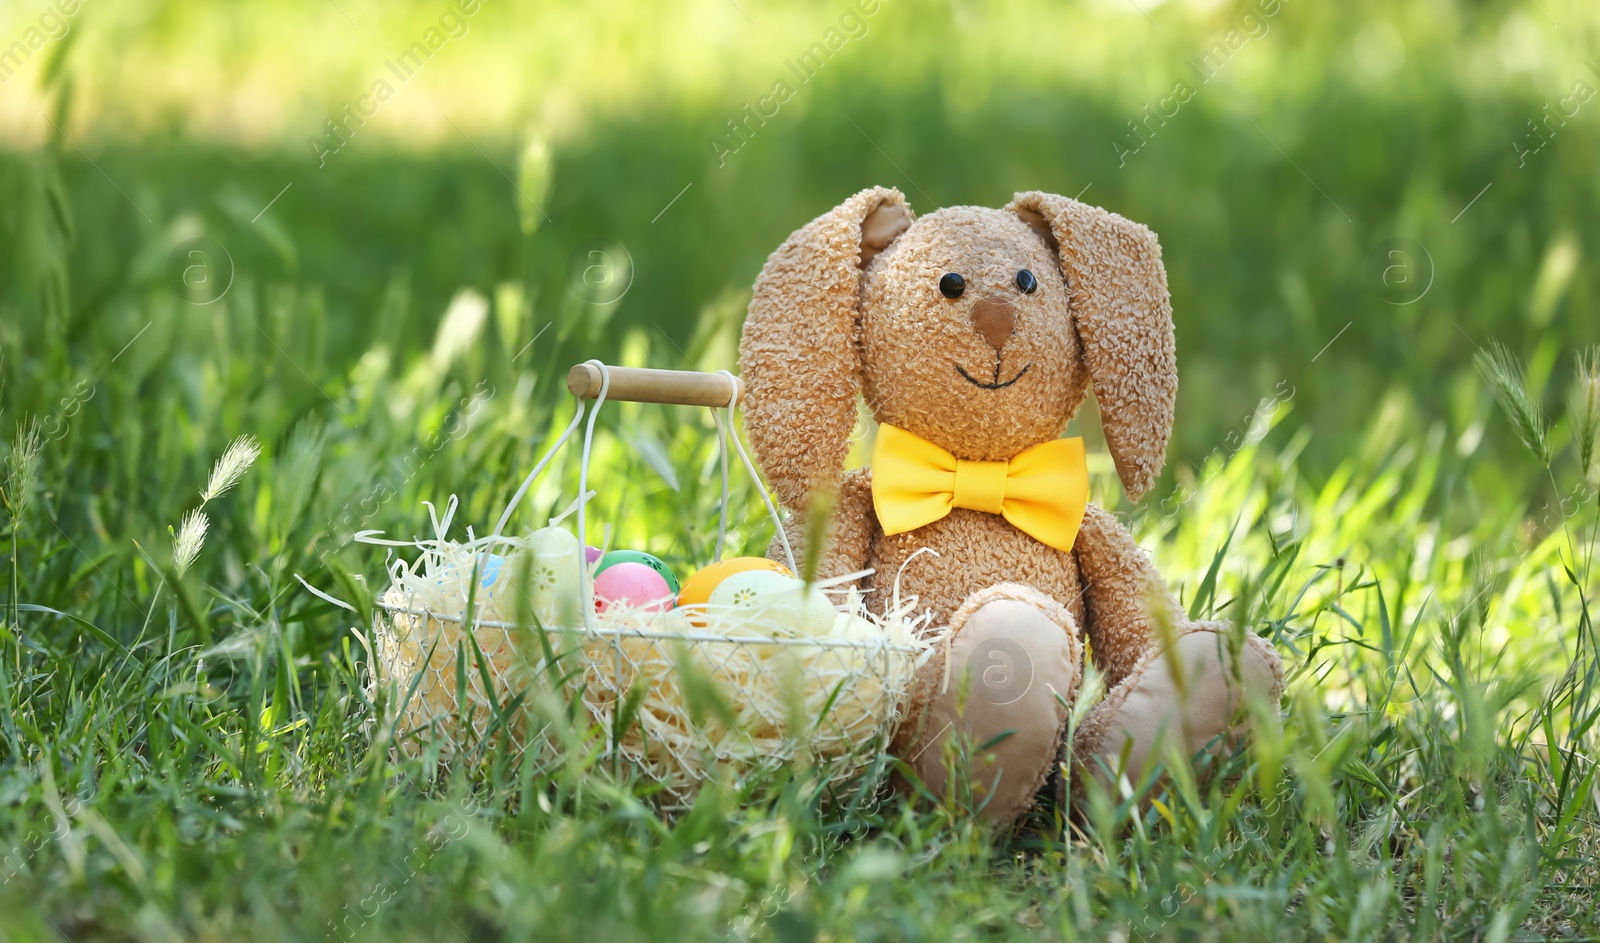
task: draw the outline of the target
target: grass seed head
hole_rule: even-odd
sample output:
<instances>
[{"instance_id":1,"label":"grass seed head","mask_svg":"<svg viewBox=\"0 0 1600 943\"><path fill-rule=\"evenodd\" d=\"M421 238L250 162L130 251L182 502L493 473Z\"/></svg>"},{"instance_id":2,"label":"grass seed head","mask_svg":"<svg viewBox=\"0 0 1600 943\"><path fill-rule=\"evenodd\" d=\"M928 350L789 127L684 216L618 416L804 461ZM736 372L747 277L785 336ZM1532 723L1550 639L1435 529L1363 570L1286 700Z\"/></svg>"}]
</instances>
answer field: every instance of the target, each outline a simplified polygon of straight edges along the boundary
<instances>
[{"instance_id":1,"label":"grass seed head","mask_svg":"<svg viewBox=\"0 0 1600 943\"><path fill-rule=\"evenodd\" d=\"M1586 477L1593 471L1597 441L1600 437L1600 346L1577 354L1573 389L1570 395L1568 411L1578 451L1582 474Z\"/></svg>"},{"instance_id":2,"label":"grass seed head","mask_svg":"<svg viewBox=\"0 0 1600 943\"><path fill-rule=\"evenodd\" d=\"M213 467L206 488L201 493L202 503L207 503L224 494L236 486L261 453L261 446L253 435L243 435L233 440Z\"/></svg>"},{"instance_id":3,"label":"grass seed head","mask_svg":"<svg viewBox=\"0 0 1600 943\"><path fill-rule=\"evenodd\" d=\"M439 325L431 355L431 359L435 369L442 371L477 343L487 319L489 311L489 300L481 293L472 289L463 289L452 298Z\"/></svg>"},{"instance_id":4,"label":"grass seed head","mask_svg":"<svg viewBox=\"0 0 1600 943\"><path fill-rule=\"evenodd\" d=\"M1497 400L1511 421L1513 428L1522 444L1548 467L1551 463L1547 424L1541 411L1528 392L1522 367L1507 347L1497 341L1491 341L1488 349L1479 351L1474 357L1474 363L1493 389Z\"/></svg>"},{"instance_id":5,"label":"grass seed head","mask_svg":"<svg viewBox=\"0 0 1600 943\"><path fill-rule=\"evenodd\" d=\"M36 482L43 441L40 421L34 416L25 424L19 421L16 435L6 462L6 490L12 522L19 521L32 497L33 486Z\"/></svg>"},{"instance_id":6,"label":"grass seed head","mask_svg":"<svg viewBox=\"0 0 1600 943\"><path fill-rule=\"evenodd\" d=\"M203 546L210 522L202 509L195 509L185 514L174 537L174 564L178 575L181 579L197 558Z\"/></svg>"}]
</instances>

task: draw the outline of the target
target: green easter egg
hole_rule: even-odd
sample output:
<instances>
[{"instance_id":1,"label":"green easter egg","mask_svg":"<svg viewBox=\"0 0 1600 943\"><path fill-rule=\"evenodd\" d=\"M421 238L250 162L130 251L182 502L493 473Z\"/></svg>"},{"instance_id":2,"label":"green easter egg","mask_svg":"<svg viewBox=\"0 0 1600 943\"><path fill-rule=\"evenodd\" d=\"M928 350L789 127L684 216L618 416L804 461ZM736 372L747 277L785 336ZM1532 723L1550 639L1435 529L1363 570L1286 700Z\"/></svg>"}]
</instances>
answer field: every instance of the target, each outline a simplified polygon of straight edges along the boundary
<instances>
[{"instance_id":1,"label":"green easter egg","mask_svg":"<svg viewBox=\"0 0 1600 943\"><path fill-rule=\"evenodd\" d=\"M595 576L614 564L626 562L639 563L647 566L659 573L666 581L675 597L680 591L680 582L663 561L651 554L635 550L615 550L606 553L602 556L595 571Z\"/></svg>"}]
</instances>

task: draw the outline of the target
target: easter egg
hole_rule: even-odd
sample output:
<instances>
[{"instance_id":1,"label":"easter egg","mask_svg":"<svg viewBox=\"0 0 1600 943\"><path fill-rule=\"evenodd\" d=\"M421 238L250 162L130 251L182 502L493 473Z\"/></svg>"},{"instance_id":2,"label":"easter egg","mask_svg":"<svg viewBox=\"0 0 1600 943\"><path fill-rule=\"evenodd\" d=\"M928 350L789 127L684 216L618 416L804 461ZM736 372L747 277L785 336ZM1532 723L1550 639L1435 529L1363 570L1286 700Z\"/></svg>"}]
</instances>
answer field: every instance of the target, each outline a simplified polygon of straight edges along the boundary
<instances>
[{"instance_id":1,"label":"easter egg","mask_svg":"<svg viewBox=\"0 0 1600 943\"><path fill-rule=\"evenodd\" d=\"M797 589L782 595L765 608L764 616L800 634L812 636L826 636L832 631L838 612L828 597L815 587Z\"/></svg>"},{"instance_id":2,"label":"easter egg","mask_svg":"<svg viewBox=\"0 0 1600 943\"><path fill-rule=\"evenodd\" d=\"M808 587L800 580L785 574L762 570L750 570L729 576L713 590L709 602L713 617L721 621L723 615L716 610L731 610L731 614L746 624L765 624L771 630L788 630L802 635L821 636L830 633L838 613L827 596L815 587Z\"/></svg>"},{"instance_id":3,"label":"easter egg","mask_svg":"<svg viewBox=\"0 0 1600 943\"><path fill-rule=\"evenodd\" d=\"M680 582L663 561L647 552L632 550L615 550L604 554L599 560L596 575L602 573L614 565L627 562L643 564L654 570L665 579L674 597L680 592Z\"/></svg>"},{"instance_id":4,"label":"easter egg","mask_svg":"<svg viewBox=\"0 0 1600 943\"><path fill-rule=\"evenodd\" d=\"M849 641L869 641L883 639L883 632L877 625L866 619L848 612L838 612L827 635L834 639Z\"/></svg>"},{"instance_id":5,"label":"easter egg","mask_svg":"<svg viewBox=\"0 0 1600 943\"><path fill-rule=\"evenodd\" d=\"M492 587L496 583L506 559L498 554L489 554L480 565L480 586L484 588Z\"/></svg>"},{"instance_id":6,"label":"easter egg","mask_svg":"<svg viewBox=\"0 0 1600 943\"><path fill-rule=\"evenodd\" d=\"M535 615L544 627L577 625L580 610L579 555L582 546L574 535L560 527L550 526L534 532L525 541L532 558L528 570L529 578L528 597Z\"/></svg>"},{"instance_id":7,"label":"easter egg","mask_svg":"<svg viewBox=\"0 0 1600 943\"><path fill-rule=\"evenodd\" d=\"M563 527L551 525L531 533L526 540L526 545L534 554L542 556L562 556L575 555L580 545L576 537Z\"/></svg>"},{"instance_id":8,"label":"easter egg","mask_svg":"<svg viewBox=\"0 0 1600 943\"><path fill-rule=\"evenodd\" d=\"M712 593L722 582L735 574L747 571L760 570L786 575L791 575L789 570L780 563L761 557L737 557L714 563L695 572L683 583L678 599L679 606L702 606L709 601Z\"/></svg>"},{"instance_id":9,"label":"easter egg","mask_svg":"<svg viewBox=\"0 0 1600 943\"><path fill-rule=\"evenodd\" d=\"M622 562L608 567L594 577L595 611L604 613L613 605L658 612L672 608L673 595L666 579L652 568L642 563Z\"/></svg>"},{"instance_id":10,"label":"easter egg","mask_svg":"<svg viewBox=\"0 0 1600 943\"><path fill-rule=\"evenodd\" d=\"M584 549L585 563L591 566L601 559L603 555L603 551L598 548L589 545L585 545Z\"/></svg>"},{"instance_id":11,"label":"easter egg","mask_svg":"<svg viewBox=\"0 0 1600 943\"><path fill-rule=\"evenodd\" d=\"M781 595L803 587L802 581L784 573L771 570L757 569L736 573L723 580L711 593L708 602L711 606L756 609L763 608Z\"/></svg>"}]
</instances>

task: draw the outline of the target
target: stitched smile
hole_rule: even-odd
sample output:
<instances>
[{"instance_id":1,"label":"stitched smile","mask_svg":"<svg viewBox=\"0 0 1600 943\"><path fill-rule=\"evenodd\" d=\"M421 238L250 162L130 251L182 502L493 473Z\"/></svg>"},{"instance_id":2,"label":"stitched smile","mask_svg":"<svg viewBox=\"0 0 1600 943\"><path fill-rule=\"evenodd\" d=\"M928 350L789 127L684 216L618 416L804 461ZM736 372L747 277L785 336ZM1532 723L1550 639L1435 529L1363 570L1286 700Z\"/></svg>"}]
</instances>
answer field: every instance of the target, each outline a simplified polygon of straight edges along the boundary
<instances>
[{"instance_id":1,"label":"stitched smile","mask_svg":"<svg viewBox=\"0 0 1600 943\"><path fill-rule=\"evenodd\" d=\"M999 390L1010 386L1018 381L1032 367L1031 363L1022 368L1014 377L1003 382L998 381L999 371L997 365L994 382L986 382L975 379L962 368L960 364L954 364L956 370L966 381L980 388L988 390Z\"/></svg>"}]
</instances>

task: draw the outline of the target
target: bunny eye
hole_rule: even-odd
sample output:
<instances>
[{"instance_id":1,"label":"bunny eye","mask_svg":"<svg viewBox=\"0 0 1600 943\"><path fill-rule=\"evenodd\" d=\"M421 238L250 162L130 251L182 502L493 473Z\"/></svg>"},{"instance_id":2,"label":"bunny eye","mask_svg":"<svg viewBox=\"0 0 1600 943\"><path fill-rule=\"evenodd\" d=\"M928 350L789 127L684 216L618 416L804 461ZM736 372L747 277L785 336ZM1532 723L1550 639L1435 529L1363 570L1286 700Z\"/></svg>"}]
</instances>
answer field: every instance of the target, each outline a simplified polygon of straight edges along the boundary
<instances>
[{"instance_id":1,"label":"bunny eye","mask_svg":"<svg viewBox=\"0 0 1600 943\"><path fill-rule=\"evenodd\" d=\"M1025 269L1019 271L1016 276L1016 283L1018 288L1025 294L1033 294L1037 287L1037 280L1031 271Z\"/></svg>"},{"instance_id":2,"label":"bunny eye","mask_svg":"<svg viewBox=\"0 0 1600 943\"><path fill-rule=\"evenodd\" d=\"M946 298L953 299L960 297L963 293L965 288L965 280L961 274L951 272L942 276L939 282L940 291Z\"/></svg>"}]
</instances>

